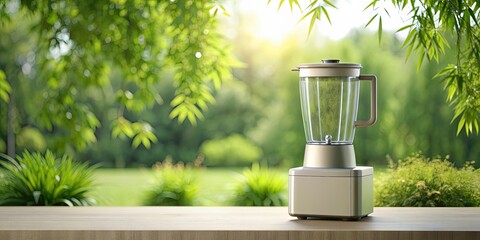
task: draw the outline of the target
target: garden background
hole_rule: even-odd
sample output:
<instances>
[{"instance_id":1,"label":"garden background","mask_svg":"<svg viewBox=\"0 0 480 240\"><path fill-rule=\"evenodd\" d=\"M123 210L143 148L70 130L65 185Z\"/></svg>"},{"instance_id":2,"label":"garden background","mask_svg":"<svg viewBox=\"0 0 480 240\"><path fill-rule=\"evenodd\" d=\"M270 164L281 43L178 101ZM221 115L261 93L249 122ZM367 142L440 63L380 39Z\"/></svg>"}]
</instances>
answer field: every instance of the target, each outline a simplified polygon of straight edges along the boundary
<instances>
[{"instance_id":1,"label":"garden background","mask_svg":"<svg viewBox=\"0 0 480 240\"><path fill-rule=\"evenodd\" d=\"M277 10L277 4L227 2L217 9L218 29L233 53L232 80L224 81L219 89L214 82L208 84L214 98L197 121L178 121L172 117L179 86L173 71L168 70L155 72L160 80L147 86L158 91L160 97L154 99L150 107L134 107L136 103L118 103L134 96L137 86L129 87L128 76L116 65L112 65L106 75L109 80L100 86L87 84L82 88L57 89L59 82L51 81L44 85L41 67L36 57L40 54L32 28L35 16L25 17L21 11L8 22L3 22L0 28L0 67L5 73L12 88L9 103L0 101L0 152L7 153L9 131L14 133L15 153L22 154L25 150L43 152L49 149L58 154L67 154L77 161L97 166L94 176L96 187L94 191L102 205L141 205L144 192L154 185L157 166L164 161L189 166L199 182L196 205L225 205L244 169L258 163L276 173L285 181L288 177L288 168L302 165L305 142L300 107L297 73L290 71L299 64L333 58L362 64L362 73L375 74L378 78L378 122L372 127L357 129L354 142L358 165L372 165L379 173L386 173L390 158L395 161L419 152L426 156L445 156L458 168L480 157L479 135L457 131L458 118L453 122L454 107L446 101L448 92L444 91L445 82L434 76L457 58L454 49L447 48L445 54L438 62L427 61L419 68L415 52L407 60L407 49L401 45L406 36L395 32L393 27L384 26L381 43L376 32L360 27L353 28L339 38L332 38L334 27L316 26L308 37L308 21L296 23L294 11L284 8ZM88 134L74 138L65 126L71 118L75 120L76 107L87 106L95 117L94 121L87 116L79 121L94 122L93 140L85 145L77 144L77 138L87 141ZM142 129L155 135L145 142L129 136L128 130L120 133L114 131L122 118L133 123L140 120ZM47 99L51 93L48 89L76 97L71 110L49 108ZM369 99L367 86L362 86L358 119L368 118ZM55 115L61 124L45 124L45 115ZM67 47L58 49L60 58L69 55ZM195 58L202 60L206 53L194 52ZM88 78L91 74L87 66L81 73ZM281 29L279 34L270 34L268 29ZM127 90L120 93L115 89L125 85ZM77 76L73 74L68 81L74 81ZM284 18L295 24L286 25ZM480 163L475 161L473 167L478 168ZM447 39L454 45L454 39ZM54 49L49 53L55 56Z\"/></svg>"}]
</instances>

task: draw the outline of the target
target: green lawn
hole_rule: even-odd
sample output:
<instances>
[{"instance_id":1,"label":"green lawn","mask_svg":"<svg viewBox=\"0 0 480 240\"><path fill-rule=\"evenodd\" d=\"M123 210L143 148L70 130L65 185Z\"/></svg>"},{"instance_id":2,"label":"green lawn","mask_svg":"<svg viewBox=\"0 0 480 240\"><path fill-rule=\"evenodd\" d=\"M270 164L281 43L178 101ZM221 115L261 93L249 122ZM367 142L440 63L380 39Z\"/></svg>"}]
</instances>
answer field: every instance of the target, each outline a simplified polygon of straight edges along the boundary
<instances>
[{"instance_id":1,"label":"green lawn","mask_svg":"<svg viewBox=\"0 0 480 240\"><path fill-rule=\"evenodd\" d=\"M152 186L154 177L154 171L150 169L97 169L95 176L97 187L93 195L99 198L100 205L105 206L138 206L142 205L142 199L143 195L148 188ZM243 168L205 168L203 169L195 169L194 173L197 177L199 184L199 188L197 197L198 201L197 205L208 206L218 206L227 205L228 198L232 195L231 191L232 185L237 178L241 175ZM286 181L288 178L288 169L272 169L272 171L277 171L280 175L285 176ZM378 176L387 170L384 168L376 168L374 173ZM287 197L286 191L284 196Z\"/></svg>"},{"instance_id":2,"label":"green lawn","mask_svg":"<svg viewBox=\"0 0 480 240\"><path fill-rule=\"evenodd\" d=\"M99 199L100 205L113 206L130 206L141 205L141 197L142 193L148 186L151 180L152 171L145 169L97 169L95 175L95 181L97 185L96 190L92 195Z\"/></svg>"},{"instance_id":3,"label":"green lawn","mask_svg":"<svg viewBox=\"0 0 480 240\"><path fill-rule=\"evenodd\" d=\"M94 195L98 197L101 205L106 206L135 206L142 205L142 198L145 191L152 186L154 177L154 171L150 169L97 169L95 176L97 185ZM215 206L226 205L231 189L232 184L241 174L243 168L207 168L203 169L194 169L195 173L199 182L198 201L198 205ZM287 180L288 176L288 170L276 170L281 172Z\"/></svg>"}]
</instances>

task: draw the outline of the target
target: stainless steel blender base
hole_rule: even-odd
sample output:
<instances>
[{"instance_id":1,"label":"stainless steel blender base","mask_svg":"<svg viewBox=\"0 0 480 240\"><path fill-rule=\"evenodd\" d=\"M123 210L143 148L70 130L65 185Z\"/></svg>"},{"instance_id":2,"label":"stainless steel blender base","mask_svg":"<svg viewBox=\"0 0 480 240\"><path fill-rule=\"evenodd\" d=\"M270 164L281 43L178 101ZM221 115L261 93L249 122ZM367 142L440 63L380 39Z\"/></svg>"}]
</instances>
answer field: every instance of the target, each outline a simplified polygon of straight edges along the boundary
<instances>
[{"instance_id":1,"label":"stainless steel blender base","mask_svg":"<svg viewBox=\"0 0 480 240\"><path fill-rule=\"evenodd\" d=\"M359 219L373 212L373 167L337 168L313 168L299 167L290 169L289 174L289 203L288 210L290 215L298 217L300 219L306 219L307 217L326 218L349 219Z\"/></svg>"}]
</instances>

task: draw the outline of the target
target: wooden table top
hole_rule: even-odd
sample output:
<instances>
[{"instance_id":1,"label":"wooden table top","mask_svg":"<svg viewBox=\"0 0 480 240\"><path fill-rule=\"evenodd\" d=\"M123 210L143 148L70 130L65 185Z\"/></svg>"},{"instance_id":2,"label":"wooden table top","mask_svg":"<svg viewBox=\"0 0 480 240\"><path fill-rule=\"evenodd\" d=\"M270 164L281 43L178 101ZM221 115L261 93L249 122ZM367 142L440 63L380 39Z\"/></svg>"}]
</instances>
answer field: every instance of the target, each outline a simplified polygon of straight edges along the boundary
<instances>
[{"instance_id":1,"label":"wooden table top","mask_svg":"<svg viewBox=\"0 0 480 240\"><path fill-rule=\"evenodd\" d=\"M320 220L299 220L288 215L287 207L72 207L0 207L0 230L121 230L186 231L193 230L216 231L222 230L243 231L417 231L480 231L480 208L375 208L374 213L367 217L358 221Z\"/></svg>"}]
</instances>

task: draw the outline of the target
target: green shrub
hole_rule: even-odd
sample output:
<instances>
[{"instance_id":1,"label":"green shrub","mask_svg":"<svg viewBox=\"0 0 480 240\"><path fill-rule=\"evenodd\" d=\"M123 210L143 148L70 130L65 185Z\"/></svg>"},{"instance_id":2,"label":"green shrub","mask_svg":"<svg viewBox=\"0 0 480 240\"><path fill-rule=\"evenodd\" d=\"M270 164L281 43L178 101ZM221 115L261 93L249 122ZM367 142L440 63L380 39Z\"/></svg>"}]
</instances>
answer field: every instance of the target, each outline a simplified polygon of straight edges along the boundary
<instances>
[{"instance_id":1,"label":"green shrub","mask_svg":"<svg viewBox=\"0 0 480 240\"><path fill-rule=\"evenodd\" d=\"M245 169L240 179L234 184L234 196L231 201L233 205L240 206L284 206L288 204L283 195L287 188L286 179L275 172L271 171L266 168L260 168L258 164L254 164L251 169Z\"/></svg>"},{"instance_id":2,"label":"green shrub","mask_svg":"<svg viewBox=\"0 0 480 240\"><path fill-rule=\"evenodd\" d=\"M28 149L38 151L43 151L46 149L47 145L45 138L42 134L41 131L35 128L31 127L23 127L17 135L16 138L17 147L24 149Z\"/></svg>"},{"instance_id":3,"label":"green shrub","mask_svg":"<svg viewBox=\"0 0 480 240\"><path fill-rule=\"evenodd\" d=\"M200 148L200 150L205 156L205 163L209 166L247 166L260 159L262 155L261 149L252 142L243 136L238 134L235 134L222 139L216 139L205 141Z\"/></svg>"},{"instance_id":4,"label":"green shrub","mask_svg":"<svg viewBox=\"0 0 480 240\"><path fill-rule=\"evenodd\" d=\"M92 177L94 168L90 167L85 163L77 163L65 155L61 158L57 158L51 151L47 151L45 155L36 152L31 154L26 150L22 156L17 156L17 161L5 155L1 155L8 161L0 161L0 165L4 167L1 172L0 187L0 205L15 206L81 206L96 205L96 200L88 196L89 192L93 190L93 184Z\"/></svg>"},{"instance_id":5,"label":"green shrub","mask_svg":"<svg viewBox=\"0 0 480 240\"><path fill-rule=\"evenodd\" d=\"M479 170L475 170L470 162L460 169L455 168L452 163L448 161L448 157L444 159L438 157L431 159L425 157L419 154L414 154L399 162L395 166L391 159L389 171L377 177L375 183L375 205L380 206L405 207L409 206L416 207L457 207L480 206L480 174Z\"/></svg>"},{"instance_id":6,"label":"green shrub","mask_svg":"<svg viewBox=\"0 0 480 240\"><path fill-rule=\"evenodd\" d=\"M189 206L193 205L198 188L198 183L196 177L195 177L191 168L185 166L181 163L174 165L169 159L160 164L154 166L156 177L154 186L146 192L144 200L144 205L151 206Z\"/></svg>"}]
</instances>

